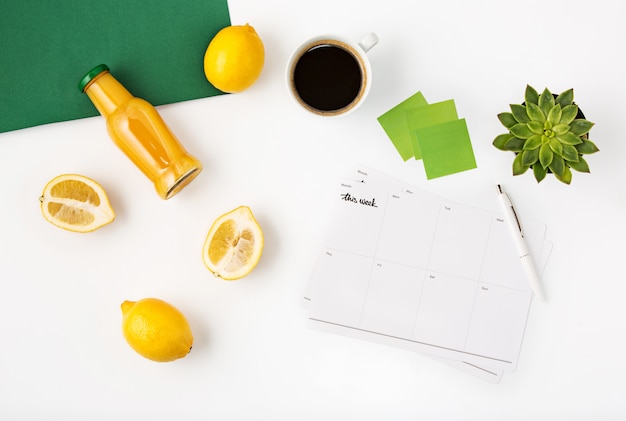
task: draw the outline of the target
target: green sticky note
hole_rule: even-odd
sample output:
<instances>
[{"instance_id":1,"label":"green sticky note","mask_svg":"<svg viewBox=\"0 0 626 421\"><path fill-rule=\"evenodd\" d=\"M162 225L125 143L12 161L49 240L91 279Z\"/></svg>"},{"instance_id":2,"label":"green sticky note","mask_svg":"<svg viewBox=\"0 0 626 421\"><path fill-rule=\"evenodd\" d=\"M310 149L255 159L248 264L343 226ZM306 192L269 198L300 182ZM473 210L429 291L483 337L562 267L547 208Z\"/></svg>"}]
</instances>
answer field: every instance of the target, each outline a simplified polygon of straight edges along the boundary
<instances>
[{"instance_id":1,"label":"green sticky note","mask_svg":"<svg viewBox=\"0 0 626 421\"><path fill-rule=\"evenodd\" d=\"M208 44L220 29L230 25L230 19L227 0L189 0L182 3L174 0L92 0L43 2L36 0L13 0L3 2L0 15L0 38L4 42L0 56L0 132L97 115L97 111L86 95L77 89L78 81L90 70L100 64L108 65L113 75L133 94L157 105L222 94L205 79L203 68L203 57Z\"/></svg>"},{"instance_id":2,"label":"green sticky note","mask_svg":"<svg viewBox=\"0 0 626 421\"><path fill-rule=\"evenodd\" d=\"M414 156L413 146L406 116L406 111L415 108L427 105L427 102L421 92L417 92L380 116L377 120L401 156L404 162Z\"/></svg>"},{"instance_id":3,"label":"green sticky note","mask_svg":"<svg viewBox=\"0 0 626 421\"><path fill-rule=\"evenodd\" d=\"M407 121L410 137L415 159L421 159L423 156L416 130L430 126L458 119L458 117L454 100L448 100L439 102L420 107L410 109L406 111L405 117Z\"/></svg>"},{"instance_id":4,"label":"green sticky note","mask_svg":"<svg viewBox=\"0 0 626 421\"><path fill-rule=\"evenodd\" d=\"M421 151L427 179L431 179L471 169L476 168L476 163L465 119L458 119L460 120L449 121L438 124L416 129L416 134L419 141L419 146Z\"/></svg>"}]
</instances>

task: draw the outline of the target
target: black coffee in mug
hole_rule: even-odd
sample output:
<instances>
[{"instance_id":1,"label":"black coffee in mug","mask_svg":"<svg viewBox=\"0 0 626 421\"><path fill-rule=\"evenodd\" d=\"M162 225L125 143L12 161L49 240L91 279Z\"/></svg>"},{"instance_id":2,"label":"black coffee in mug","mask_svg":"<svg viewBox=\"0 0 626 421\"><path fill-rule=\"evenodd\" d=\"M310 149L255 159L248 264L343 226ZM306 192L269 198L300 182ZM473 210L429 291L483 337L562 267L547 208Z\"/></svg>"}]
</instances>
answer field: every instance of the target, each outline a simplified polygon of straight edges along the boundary
<instances>
[{"instance_id":1,"label":"black coffee in mug","mask_svg":"<svg viewBox=\"0 0 626 421\"><path fill-rule=\"evenodd\" d=\"M299 102L307 108L316 113L324 115L331 115L340 114L347 111L359 101L365 89L366 81L365 67L357 53L348 45L336 40L320 40L305 48L301 54L296 60L292 70L292 87Z\"/></svg>"}]
</instances>

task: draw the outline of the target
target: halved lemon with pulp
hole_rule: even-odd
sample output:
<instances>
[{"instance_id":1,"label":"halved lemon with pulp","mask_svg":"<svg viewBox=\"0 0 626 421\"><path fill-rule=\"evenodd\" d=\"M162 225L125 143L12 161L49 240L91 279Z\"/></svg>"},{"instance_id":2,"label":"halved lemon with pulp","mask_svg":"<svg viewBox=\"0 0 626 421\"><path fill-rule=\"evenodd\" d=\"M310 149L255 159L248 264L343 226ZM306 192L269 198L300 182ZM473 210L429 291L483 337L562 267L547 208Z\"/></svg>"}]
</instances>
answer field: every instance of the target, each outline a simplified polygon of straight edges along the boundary
<instances>
[{"instance_id":1,"label":"halved lemon with pulp","mask_svg":"<svg viewBox=\"0 0 626 421\"><path fill-rule=\"evenodd\" d=\"M248 206L240 206L216 219L209 231L203 247L203 261L207 268L216 276L226 280L234 280L239 279L251 272L257 264L261 256L264 243L263 232Z\"/></svg>"},{"instance_id":2,"label":"halved lemon with pulp","mask_svg":"<svg viewBox=\"0 0 626 421\"><path fill-rule=\"evenodd\" d=\"M115 214L110 204L105 191L97 182L85 176L74 174L63 174L54 178L47 183L40 198L42 213L46 220L59 227L73 232L90 232L110 223L114 220Z\"/></svg>"}]
</instances>

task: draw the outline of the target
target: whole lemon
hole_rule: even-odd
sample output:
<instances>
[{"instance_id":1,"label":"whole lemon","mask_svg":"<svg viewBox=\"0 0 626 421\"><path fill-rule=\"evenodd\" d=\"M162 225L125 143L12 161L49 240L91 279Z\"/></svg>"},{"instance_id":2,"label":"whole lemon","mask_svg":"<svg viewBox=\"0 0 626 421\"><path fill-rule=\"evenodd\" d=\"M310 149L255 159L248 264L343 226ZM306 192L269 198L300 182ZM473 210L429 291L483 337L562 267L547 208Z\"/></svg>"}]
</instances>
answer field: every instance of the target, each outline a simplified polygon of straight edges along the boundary
<instances>
[{"instance_id":1,"label":"whole lemon","mask_svg":"<svg viewBox=\"0 0 626 421\"><path fill-rule=\"evenodd\" d=\"M162 300L154 298L146 298L135 302L131 301L124 301L121 305L123 316L122 326L125 339L134 350L144 357L154 361L163 362L172 361L184 357L190 352L193 342L193 336L187 320L179 310L170 304Z\"/></svg>"},{"instance_id":2,"label":"whole lemon","mask_svg":"<svg viewBox=\"0 0 626 421\"><path fill-rule=\"evenodd\" d=\"M224 92L231 93L240 92L248 88L258 79L264 64L264 44L252 26L247 24L242 26L228 26L219 31L209 44L204 57L204 70L207 80L218 89Z\"/></svg>"}]
</instances>

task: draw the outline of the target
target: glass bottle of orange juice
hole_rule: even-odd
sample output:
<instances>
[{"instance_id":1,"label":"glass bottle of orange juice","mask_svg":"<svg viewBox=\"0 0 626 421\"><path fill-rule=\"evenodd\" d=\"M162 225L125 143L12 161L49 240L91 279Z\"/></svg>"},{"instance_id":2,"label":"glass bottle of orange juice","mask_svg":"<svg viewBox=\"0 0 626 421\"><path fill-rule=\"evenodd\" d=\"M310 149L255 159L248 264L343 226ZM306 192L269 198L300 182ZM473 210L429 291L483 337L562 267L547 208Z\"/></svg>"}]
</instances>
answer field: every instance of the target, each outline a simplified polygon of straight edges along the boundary
<instances>
[{"instance_id":1,"label":"glass bottle of orange juice","mask_svg":"<svg viewBox=\"0 0 626 421\"><path fill-rule=\"evenodd\" d=\"M118 81L112 76L107 65L101 64L87 73L79 82L79 89L87 94L101 115L105 118L109 135L116 144L153 183L160 197L167 200L176 194L199 174L203 165L194 157L189 154L167 126L155 108L145 100L135 97Z\"/></svg>"}]
</instances>

